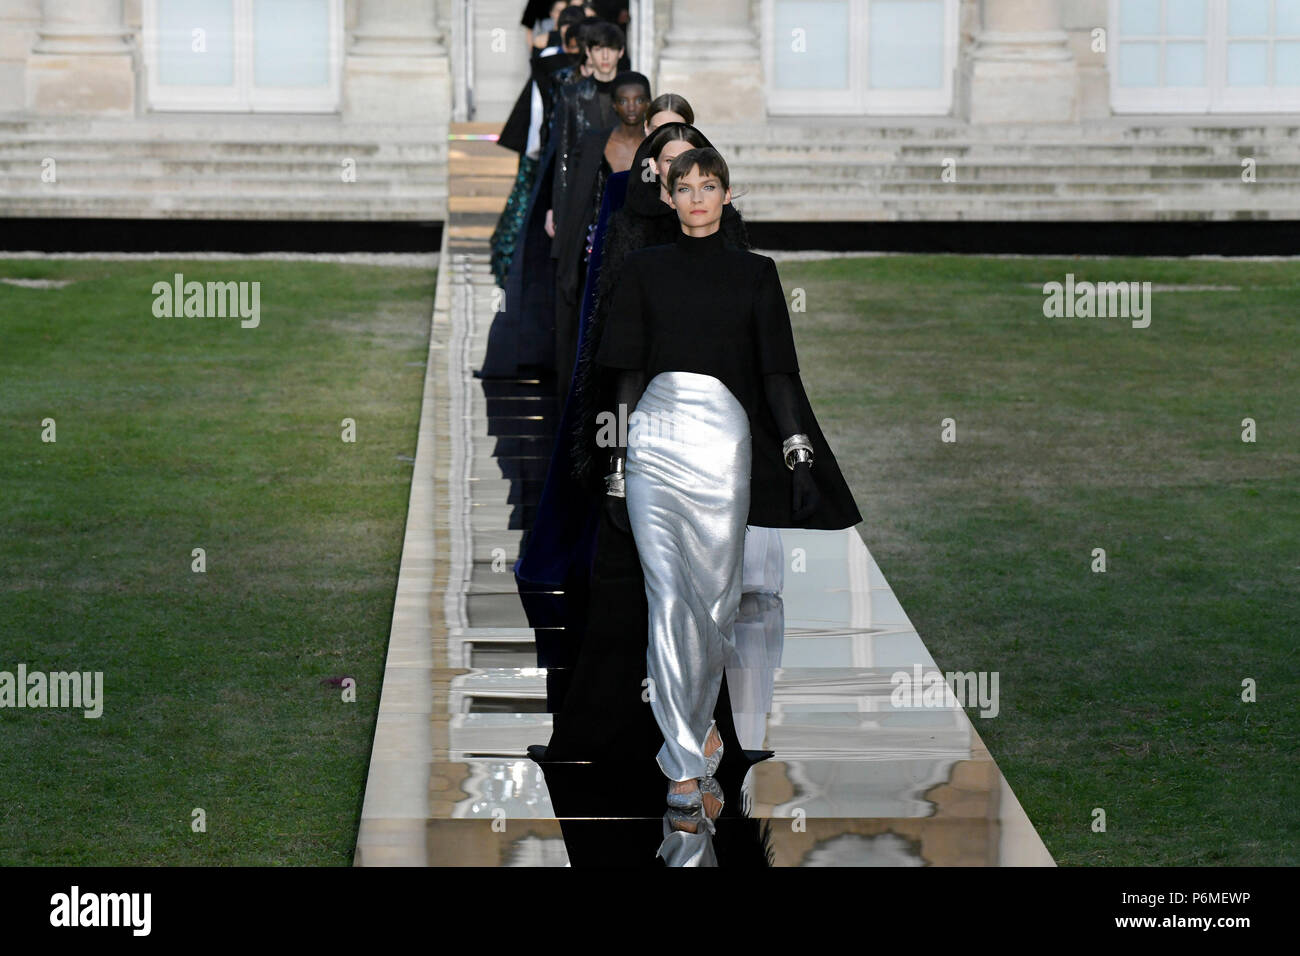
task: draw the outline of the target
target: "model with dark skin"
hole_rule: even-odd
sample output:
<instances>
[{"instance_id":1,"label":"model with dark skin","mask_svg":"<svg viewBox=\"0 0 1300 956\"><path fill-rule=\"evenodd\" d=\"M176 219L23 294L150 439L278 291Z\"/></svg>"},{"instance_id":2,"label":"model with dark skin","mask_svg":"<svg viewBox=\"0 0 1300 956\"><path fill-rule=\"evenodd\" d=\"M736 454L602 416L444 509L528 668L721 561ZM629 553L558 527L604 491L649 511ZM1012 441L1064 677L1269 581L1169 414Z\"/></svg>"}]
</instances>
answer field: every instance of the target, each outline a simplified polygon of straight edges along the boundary
<instances>
[{"instance_id":1,"label":"model with dark skin","mask_svg":"<svg viewBox=\"0 0 1300 956\"><path fill-rule=\"evenodd\" d=\"M612 131L605 145L604 155L612 171L617 172L630 169L638 147L645 138L644 118L650 102L647 93L640 83L630 83L616 87L613 92L612 105L621 123Z\"/></svg>"}]
</instances>

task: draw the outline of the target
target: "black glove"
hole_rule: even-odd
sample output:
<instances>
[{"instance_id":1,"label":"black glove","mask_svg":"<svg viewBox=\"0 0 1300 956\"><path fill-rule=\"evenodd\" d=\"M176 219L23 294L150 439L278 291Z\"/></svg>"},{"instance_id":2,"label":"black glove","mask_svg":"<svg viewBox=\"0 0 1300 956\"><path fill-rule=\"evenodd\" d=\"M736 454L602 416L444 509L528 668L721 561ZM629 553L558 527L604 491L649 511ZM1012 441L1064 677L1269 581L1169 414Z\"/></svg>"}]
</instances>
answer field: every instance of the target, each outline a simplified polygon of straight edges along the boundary
<instances>
[{"instance_id":1,"label":"black glove","mask_svg":"<svg viewBox=\"0 0 1300 956\"><path fill-rule=\"evenodd\" d=\"M781 436L785 437L802 432L799 395L794 373L768 373L763 377L766 397ZM791 508L793 521L800 522L810 517L818 506L818 493L809 462L795 462L792 473L792 491Z\"/></svg>"},{"instance_id":2,"label":"black glove","mask_svg":"<svg viewBox=\"0 0 1300 956\"><path fill-rule=\"evenodd\" d=\"M646 385L646 376L643 369L623 369L618 372L614 387L615 415L618 419L617 407L620 403L626 407L625 416L629 417L637 405ZM606 516L613 526L624 533L631 534L630 520L628 515L625 497L605 493L602 505ZM611 450L618 457L626 461L627 449L626 444L620 444Z\"/></svg>"},{"instance_id":3,"label":"black glove","mask_svg":"<svg viewBox=\"0 0 1300 956\"><path fill-rule=\"evenodd\" d=\"M630 521L626 504L626 498L614 495L605 494L603 504L604 511L611 525L625 533L631 534Z\"/></svg>"},{"instance_id":4,"label":"black glove","mask_svg":"<svg viewBox=\"0 0 1300 956\"><path fill-rule=\"evenodd\" d=\"M819 497L815 481L811 473L811 464L807 462L795 462L792 473L792 519L797 522L810 518L818 505Z\"/></svg>"}]
</instances>

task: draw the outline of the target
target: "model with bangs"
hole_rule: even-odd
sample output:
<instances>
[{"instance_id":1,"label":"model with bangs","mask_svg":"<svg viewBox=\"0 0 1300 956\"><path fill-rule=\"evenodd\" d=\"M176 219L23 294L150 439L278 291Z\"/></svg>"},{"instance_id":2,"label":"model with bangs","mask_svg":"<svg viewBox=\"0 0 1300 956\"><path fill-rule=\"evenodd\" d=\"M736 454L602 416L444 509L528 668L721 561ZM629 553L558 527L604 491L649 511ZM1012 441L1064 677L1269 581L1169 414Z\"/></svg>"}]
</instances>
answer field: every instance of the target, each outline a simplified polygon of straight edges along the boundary
<instances>
[{"instance_id":1,"label":"model with bangs","mask_svg":"<svg viewBox=\"0 0 1300 956\"><path fill-rule=\"evenodd\" d=\"M630 526L644 574L649 616L647 663L651 707L665 743L656 758L669 783L666 803L687 833L722 810L721 791L714 778L724 750L712 717L724 669L734 652L746 525L837 530L855 526L862 518L809 404L801 382L789 312L773 259L727 244L720 228L724 208L732 199L729 167L716 149L696 147L673 159L664 184L679 225L674 241L627 255L595 362L617 372L616 402L627 410L625 442L613 432L605 508Z\"/></svg>"}]
</instances>

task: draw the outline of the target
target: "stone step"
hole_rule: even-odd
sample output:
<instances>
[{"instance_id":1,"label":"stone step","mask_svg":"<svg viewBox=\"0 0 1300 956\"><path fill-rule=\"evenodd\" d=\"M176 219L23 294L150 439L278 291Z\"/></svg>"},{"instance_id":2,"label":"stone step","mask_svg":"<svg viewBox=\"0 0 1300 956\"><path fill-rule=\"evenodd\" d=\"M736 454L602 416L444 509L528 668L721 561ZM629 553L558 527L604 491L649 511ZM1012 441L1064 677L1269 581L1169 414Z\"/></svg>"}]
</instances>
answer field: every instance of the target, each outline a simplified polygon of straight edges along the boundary
<instances>
[{"instance_id":1,"label":"stone step","mask_svg":"<svg viewBox=\"0 0 1300 956\"><path fill-rule=\"evenodd\" d=\"M65 193L70 195L95 194L127 196L142 193L173 197L224 191L247 196L340 198L370 196L384 196L418 198L446 194L445 183L432 176L390 180L362 179L352 183L345 183L323 176L313 179L286 178L270 175L243 174L229 177L160 178L146 175L116 177L108 176L64 175L61 170L57 184L41 183L38 176L29 173L21 175L0 171L0 190L9 195L52 196Z\"/></svg>"},{"instance_id":2,"label":"stone step","mask_svg":"<svg viewBox=\"0 0 1300 956\"><path fill-rule=\"evenodd\" d=\"M1058 142L1047 140L1029 142L915 141L894 143L821 141L816 139L784 141L780 143L736 142L711 137L716 147L730 157L788 158L851 156L856 159L886 156L936 161L948 156L964 157L977 160L1031 158L1046 162L1068 157L1075 161L1129 161L1158 162L1176 158L1221 159L1225 161L1247 155L1286 157L1300 155L1300 141L1152 145L1133 143Z\"/></svg>"},{"instance_id":3,"label":"stone step","mask_svg":"<svg viewBox=\"0 0 1300 956\"><path fill-rule=\"evenodd\" d=\"M811 184L804 179L778 178L770 180L747 177L732 184L733 200L752 197L781 198L788 194L838 199L869 198L894 195L936 196L953 195L968 197L983 195L1013 196L1028 199L1044 196L1071 194L1081 196L1183 196L1195 198L1211 194L1235 195L1242 193L1249 195L1265 192L1283 196L1300 195L1299 175L1291 178L1267 178L1247 185L1235 177L1212 180L1184 179L1158 179L1135 181L1078 181L960 180L948 184L937 180L881 181L870 178L831 178Z\"/></svg>"},{"instance_id":4,"label":"stone step","mask_svg":"<svg viewBox=\"0 0 1300 956\"><path fill-rule=\"evenodd\" d=\"M429 141L383 142L330 141L317 143L299 142L258 142L223 140L192 141L137 138L91 140L56 137L45 139L0 137L0 157L27 156L55 156L100 157L106 159L136 158L193 160L254 159L261 161L319 161L337 164L342 157L389 161L422 162L446 162L449 154L446 143Z\"/></svg>"},{"instance_id":5,"label":"stone step","mask_svg":"<svg viewBox=\"0 0 1300 956\"><path fill-rule=\"evenodd\" d=\"M447 126L436 123L393 123L341 122L338 117L324 116L312 119L297 115L254 115L238 113L200 113L145 116L122 119L66 116L55 118L0 116L0 137L23 135L45 137L73 136L108 139L152 137L204 141L239 138L279 143L284 140L326 142L354 137L360 141L389 142L422 139L446 140Z\"/></svg>"},{"instance_id":6,"label":"stone step","mask_svg":"<svg viewBox=\"0 0 1300 956\"><path fill-rule=\"evenodd\" d=\"M110 154L80 154L61 152L51 153L60 171L69 167L100 171L105 175L198 176L234 175L246 172L269 176L292 177L325 175L339 181L341 160L309 157L265 158L250 156L215 157L211 156L168 157L160 156L135 157ZM447 162L438 159L354 157L359 179L366 175L394 175L404 177L419 175L446 177ZM39 171L44 154L7 151L0 147L0 171Z\"/></svg>"},{"instance_id":7,"label":"stone step","mask_svg":"<svg viewBox=\"0 0 1300 956\"><path fill-rule=\"evenodd\" d=\"M802 138L825 144L847 142L974 142L1000 144L1050 141L1076 146L1092 143L1167 144L1294 142L1300 139L1300 125L1291 114L1235 123L1187 125L1187 117L1170 118L1165 122L1066 124L993 124L972 126L956 120L930 121L912 117L896 125L863 121L823 122L769 120L766 124L708 124L707 131L712 143L788 143Z\"/></svg>"},{"instance_id":8,"label":"stone step","mask_svg":"<svg viewBox=\"0 0 1300 956\"><path fill-rule=\"evenodd\" d=\"M417 204L409 199L391 197L348 201L328 201L316 198L277 202L268 197L245 198L217 195L171 199L167 197L133 198L114 193L75 197L44 199L36 203L29 197L0 196L0 217L24 217L69 216L95 218L152 218L162 215L171 218L230 219L238 220L291 219L341 221L424 221L445 219L446 194L428 197Z\"/></svg>"},{"instance_id":9,"label":"stone step","mask_svg":"<svg viewBox=\"0 0 1300 956\"><path fill-rule=\"evenodd\" d=\"M1280 210L1275 203L1264 202L1257 205L1225 204L1208 208L1204 202L1189 202L1183 206L1151 196L1145 204L1131 200L1056 200L1046 199L1015 202L1004 200L953 203L889 201L840 205L821 211L811 199L776 202L757 201L738 207L742 214L752 221L785 222L848 221L868 222L923 221L946 222L960 220L985 221L1181 221L1251 219L1294 219L1296 203Z\"/></svg>"}]
</instances>

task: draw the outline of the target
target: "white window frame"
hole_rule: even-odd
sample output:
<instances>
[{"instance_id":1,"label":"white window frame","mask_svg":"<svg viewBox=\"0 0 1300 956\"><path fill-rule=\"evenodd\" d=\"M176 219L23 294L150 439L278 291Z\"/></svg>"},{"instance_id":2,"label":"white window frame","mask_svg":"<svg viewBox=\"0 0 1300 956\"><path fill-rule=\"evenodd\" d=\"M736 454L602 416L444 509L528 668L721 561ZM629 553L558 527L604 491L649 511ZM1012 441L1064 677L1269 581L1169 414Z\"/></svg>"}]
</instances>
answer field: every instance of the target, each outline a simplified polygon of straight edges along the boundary
<instances>
[{"instance_id":1,"label":"white window frame","mask_svg":"<svg viewBox=\"0 0 1300 956\"><path fill-rule=\"evenodd\" d=\"M1206 49L1206 85L1201 87L1123 87L1119 81L1119 53L1121 42L1119 27L1119 9L1121 0L1109 0L1107 61L1109 74L1111 108L1114 113L1260 113L1300 112L1300 87L1231 87L1227 85L1227 0L1207 0ZM1273 73L1273 44L1270 43L1269 76ZM1270 18L1276 17L1276 2L1270 2ZM1158 34L1151 41L1165 44L1165 35ZM1167 0L1161 0L1162 24Z\"/></svg>"},{"instance_id":2,"label":"white window frame","mask_svg":"<svg viewBox=\"0 0 1300 956\"><path fill-rule=\"evenodd\" d=\"M143 0L142 15L144 57L146 65L148 108L155 111L331 113L340 111L344 21L343 0L328 0L329 34L328 86L324 88L255 88L253 72L253 0L233 0L235 47L232 86L187 86L165 85L158 82L158 41L157 20L159 0Z\"/></svg>"},{"instance_id":3,"label":"white window frame","mask_svg":"<svg viewBox=\"0 0 1300 956\"><path fill-rule=\"evenodd\" d=\"M848 88L844 90L780 90L774 85L775 49L775 0L762 0L763 43L762 48L766 102L769 115L950 115L953 108L954 77L957 68L959 0L942 0L944 6L942 87L932 90L873 90L869 88L868 51L870 0L849 0Z\"/></svg>"}]
</instances>

